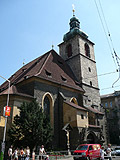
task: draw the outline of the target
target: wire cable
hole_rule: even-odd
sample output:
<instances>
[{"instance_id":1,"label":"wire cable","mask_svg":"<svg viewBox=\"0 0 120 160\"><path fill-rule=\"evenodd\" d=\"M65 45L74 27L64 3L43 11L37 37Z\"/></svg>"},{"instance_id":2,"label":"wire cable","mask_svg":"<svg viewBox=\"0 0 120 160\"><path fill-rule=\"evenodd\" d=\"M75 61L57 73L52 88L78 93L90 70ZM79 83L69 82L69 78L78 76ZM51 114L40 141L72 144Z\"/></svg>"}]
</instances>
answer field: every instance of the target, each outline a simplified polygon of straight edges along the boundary
<instances>
[{"instance_id":1,"label":"wire cable","mask_svg":"<svg viewBox=\"0 0 120 160\"><path fill-rule=\"evenodd\" d=\"M113 88L116 82L119 81L120 77L120 66L119 61L120 59L117 54L114 48L114 47L111 35L107 24L103 10L102 5L100 1L101 0L99 0L99 4L103 18L103 21L99 10L99 8L97 4L96 0L94 0L96 6L99 16L103 29L108 43L110 50L110 51L112 55L113 60L115 64L115 67L117 62L117 65L119 69L118 72L119 70L119 76L117 80L112 84L112 88ZM108 35L108 37L106 31L107 29ZM104 24L103 22L104 19ZM105 22L105 26L104 25ZM106 26L106 28L104 27ZM109 36L109 40L108 38ZM116 59L116 63L115 62Z\"/></svg>"},{"instance_id":2,"label":"wire cable","mask_svg":"<svg viewBox=\"0 0 120 160\"><path fill-rule=\"evenodd\" d=\"M105 37L106 35L106 40L107 40L110 51L111 54L114 62L115 64L116 69L117 68L114 57L112 50L112 48L109 41L106 31L102 18L97 4L96 0L94 0L98 13L100 20L104 31ZM101 3L100 2L100 4L101 4ZM103 12L103 9L102 10ZM105 16L104 17L105 19ZM106 25L107 25L107 24L106 23Z\"/></svg>"},{"instance_id":3,"label":"wire cable","mask_svg":"<svg viewBox=\"0 0 120 160\"><path fill-rule=\"evenodd\" d=\"M117 64L115 63L115 58L114 58L114 55L113 55L114 51L116 50L114 49L113 41L112 41L111 35L108 27L107 22L103 11L102 5L101 3L100 0L99 0L99 5L101 10L101 12L103 16L103 18L106 26L106 29L107 29L108 35L110 39L111 45L113 49L113 54L111 50L112 57L115 64L115 65ZM97 4L97 3L96 3ZM108 37L107 38L108 38ZM112 49L111 49L112 50Z\"/></svg>"},{"instance_id":4,"label":"wire cable","mask_svg":"<svg viewBox=\"0 0 120 160\"><path fill-rule=\"evenodd\" d=\"M111 88L113 87L109 87L100 89L101 90L113 89ZM114 88L120 87L120 85L116 85L118 86L114 86Z\"/></svg>"},{"instance_id":5,"label":"wire cable","mask_svg":"<svg viewBox=\"0 0 120 160\"><path fill-rule=\"evenodd\" d=\"M111 74L113 74L119 71L118 70L117 68L116 71L105 73L97 75L90 77L82 78L84 79L95 78L96 77L105 76Z\"/></svg>"}]
</instances>

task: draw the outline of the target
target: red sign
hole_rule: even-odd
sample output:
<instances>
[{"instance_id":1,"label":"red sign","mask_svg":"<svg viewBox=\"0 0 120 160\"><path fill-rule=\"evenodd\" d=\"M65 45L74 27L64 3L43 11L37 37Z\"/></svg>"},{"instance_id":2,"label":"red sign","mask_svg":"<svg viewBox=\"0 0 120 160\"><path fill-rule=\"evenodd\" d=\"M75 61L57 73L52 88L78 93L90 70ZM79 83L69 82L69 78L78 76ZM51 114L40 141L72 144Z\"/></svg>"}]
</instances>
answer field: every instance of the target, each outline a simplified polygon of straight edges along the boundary
<instances>
[{"instance_id":1,"label":"red sign","mask_svg":"<svg viewBox=\"0 0 120 160\"><path fill-rule=\"evenodd\" d=\"M10 116L10 113L11 107L6 106L5 111L5 116Z\"/></svg>"}]
</instances>

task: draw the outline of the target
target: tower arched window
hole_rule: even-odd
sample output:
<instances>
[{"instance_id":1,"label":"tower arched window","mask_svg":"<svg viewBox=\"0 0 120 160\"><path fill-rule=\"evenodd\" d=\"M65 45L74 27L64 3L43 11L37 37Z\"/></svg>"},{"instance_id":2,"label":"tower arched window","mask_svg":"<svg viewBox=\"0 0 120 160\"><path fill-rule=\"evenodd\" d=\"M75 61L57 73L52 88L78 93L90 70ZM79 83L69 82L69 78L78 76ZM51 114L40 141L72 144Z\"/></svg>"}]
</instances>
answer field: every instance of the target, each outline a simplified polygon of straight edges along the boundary
<instances>
[{"instance_id":1,"label":"tower arched window","mask_svg":"<svg viewBox=\"0 0 120 160\"><path fill-rule=\"evenodd\" d=\"M67 44L66 50L68 58L69 57L73 56L72 55L72 45L70 43L68 46Z\"/></svg>"},{"instance_id":2,"label":"tower arched window","mask_svg":"<svg viewBox=\"0 0 120 160\"><path fill-rule=\"evenodd\" d=\"M84 48L85 46L85 55L90 58L90 48L88 44L86 42Z\"/></svg>"},{"instance_id":3,"label":"tower arched window","mask_svg":"<svg viewBox=\"0 0 120 160\"><path fill-rule=\"evenodd\" d=\"M44 105L43 110L45 114L50 116L50 101L48 97L49 96L45 96L44 101Z\"/></svg>"}]
</instances>

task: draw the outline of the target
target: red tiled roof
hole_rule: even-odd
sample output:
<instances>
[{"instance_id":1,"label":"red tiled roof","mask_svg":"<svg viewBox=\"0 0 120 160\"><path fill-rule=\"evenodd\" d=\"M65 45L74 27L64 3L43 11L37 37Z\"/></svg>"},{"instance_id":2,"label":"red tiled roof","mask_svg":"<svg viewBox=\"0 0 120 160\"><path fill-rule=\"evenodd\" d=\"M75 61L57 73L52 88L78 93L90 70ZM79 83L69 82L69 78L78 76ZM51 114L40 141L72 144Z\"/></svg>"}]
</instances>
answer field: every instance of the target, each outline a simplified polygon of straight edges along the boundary
<instances>
[{"instance_id":1,"label":"red tiled roof","mask_svg":"<svg viewBox=\"0 0 120 160\"><path fill-rule=\"evenodd\" d=\"M77 109L87 111L86 109L74 103L66 101L63 102Z\"/></svg>"},{"instance_id":2,"label":"red tiled roof","mask_svg":"<svg viewBox=\"0 0 120 160\"><path fill-rule=\"evenodd\" d=\"M96 114L100 114L104 115L104 113L103 113L98 110L91 107L85 107L86 109Z\"/></svg>"},{"instance_id":3,"label":"red tiled roof","mask_svg":"<svg viewBox=\"0 0 120 160\"><path fill-rule=\"evenodd\" d=\"M34 97L25 93L18 92L17 88L15 88L17 87L12 85L9 89L9 94L13 94L26 97L33 98L34 98ZM2 95L4 95L8 94L8 87L7 89L0 93L0 97Z\"/></svg>"},{"instance_id":4,"label":"red tiled roof","mask_svg":"<svg viewBox=\"0 0 120 160\"><path fill-rule=\"evenodd\" d=\"M62 58L53 50L52 50L30 62L21 68L14 74L9 78L11 85L16 84L17 84L22 81L24 81L24 80L32 77L36 77L48 80L48 81L52 81L52 82L60 84L64 86L70 87L78 90L82 92L84 92L84 90L76 83L76 79L71 69L70 68ZM1 85L0 88L1 92L8 88L8 83L7 81Z\"/></svg>"}]
</instances>

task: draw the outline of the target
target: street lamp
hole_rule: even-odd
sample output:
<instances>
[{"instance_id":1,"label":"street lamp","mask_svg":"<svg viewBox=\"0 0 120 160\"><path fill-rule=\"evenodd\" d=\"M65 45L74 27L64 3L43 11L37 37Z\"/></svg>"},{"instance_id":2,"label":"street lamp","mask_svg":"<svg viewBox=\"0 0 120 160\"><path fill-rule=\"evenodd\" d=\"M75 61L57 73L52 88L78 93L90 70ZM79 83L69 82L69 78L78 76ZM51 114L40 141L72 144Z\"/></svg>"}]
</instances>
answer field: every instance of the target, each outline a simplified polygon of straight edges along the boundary
<instances>
[{"instance_id":1,"label":"street lamp","mask_svg":"<svg viewBox=\"0 0 120 160\"><path fill-rule=\"evenodd\" d=\"M5 116L5 122L4 133L3 137L2 148L1 152L3 155L4 156L5 147L5 143L6 131L7 120L7 116ZM7 81L8 83L8 89L7 102L6 106L8 106L9 102L9 96L10 84L10 80L7 79L0 75L0 77Z\"/></svg>"}]
</instances>

